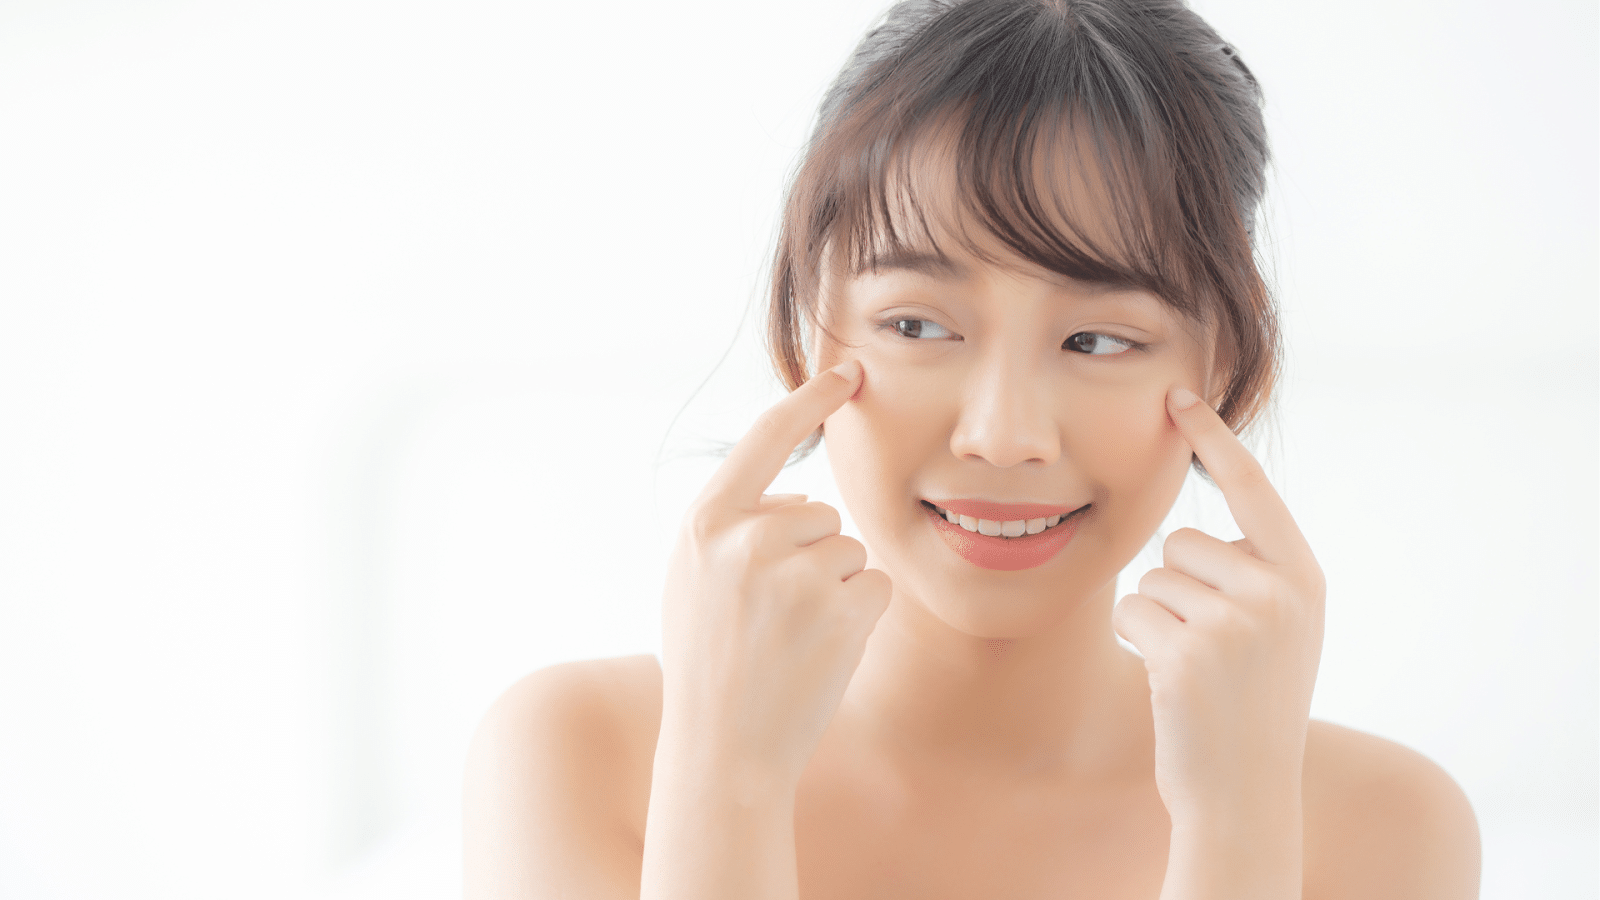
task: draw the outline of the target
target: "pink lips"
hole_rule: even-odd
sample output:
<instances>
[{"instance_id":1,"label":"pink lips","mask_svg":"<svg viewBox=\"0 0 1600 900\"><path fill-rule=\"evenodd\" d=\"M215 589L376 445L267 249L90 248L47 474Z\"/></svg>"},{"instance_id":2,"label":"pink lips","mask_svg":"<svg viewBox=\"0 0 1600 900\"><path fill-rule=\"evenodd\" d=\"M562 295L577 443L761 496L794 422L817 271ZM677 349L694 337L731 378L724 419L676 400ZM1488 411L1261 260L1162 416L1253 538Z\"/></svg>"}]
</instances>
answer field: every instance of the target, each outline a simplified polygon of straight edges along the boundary
<instances>
[{"instance_id":1,"label":"pink lips","mask_svg":"<svg viewBox=\"0 0 1600 900\"><path fill-rule=\"evenodd\" d=\"M1003 503L978 500L954 499L950 500L928 500L937 506L964 516L999 522L1046 518L1056 515L1066 515L1078 507L1070 506L1027 503Z\"/></svg>"},{"instance_id":2,"label":"pink lips","mask_svg":"<svg viewBox=\"0 0 1600 900\"><path fill-rule=\"evenodd\" d=\"M1039 533L1010 538L972 533L950 522L929 505L922 506L936 533L949 548L972 565L989 570L1014 571L1041 566L1057 555L1072 539L1089 510L1087 505L1078 508L1082 514L1066 515L1075 512L1072 508L1040 504L1005 504L982 501L955 500L936 504L960 515L999 521L1045 518L1059 514L1065 516L1058 524Z\"/></svg>"}]
</instances>

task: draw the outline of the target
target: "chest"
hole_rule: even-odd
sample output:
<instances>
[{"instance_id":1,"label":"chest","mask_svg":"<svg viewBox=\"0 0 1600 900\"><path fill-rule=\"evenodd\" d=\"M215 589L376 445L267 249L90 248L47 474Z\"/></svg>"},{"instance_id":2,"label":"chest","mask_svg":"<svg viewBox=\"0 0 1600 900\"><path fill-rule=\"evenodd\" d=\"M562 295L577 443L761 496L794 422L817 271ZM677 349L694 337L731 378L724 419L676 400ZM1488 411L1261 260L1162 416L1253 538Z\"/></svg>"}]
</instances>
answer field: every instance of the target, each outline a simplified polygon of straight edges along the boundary
<instances>
[{"instance_id":1,"label":"chest","mask_svg":"<svg viewBox=\"0 0 1600 900\"><path fill-rule=\"evenodd\" d=\"M807 900L861 900L904 897L925 900L988 898L1055 900L1082 897L1104 900L1154 900L1159 896L1167 855L1170 823L1152 782L1070 792L1015 787L987 790L980 784L956 784L948 779L915 786L889 775L839 766L813 765L796 793L796 850L801 896Z\"/></svg>"}]
</instances>

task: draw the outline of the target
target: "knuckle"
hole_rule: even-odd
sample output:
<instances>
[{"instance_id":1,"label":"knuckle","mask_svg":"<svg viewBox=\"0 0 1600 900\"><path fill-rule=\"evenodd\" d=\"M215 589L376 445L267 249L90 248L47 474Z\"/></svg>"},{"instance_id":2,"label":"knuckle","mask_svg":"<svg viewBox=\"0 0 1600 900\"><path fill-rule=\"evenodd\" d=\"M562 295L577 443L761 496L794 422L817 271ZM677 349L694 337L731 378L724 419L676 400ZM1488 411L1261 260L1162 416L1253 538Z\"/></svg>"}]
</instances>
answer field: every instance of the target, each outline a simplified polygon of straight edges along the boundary
<instances>
[{"instance_id":1,"label":"knuckle","mask_svg":"<svg viewBox=\"0 0 1600 900\"><path fill-rule=\"evenodd\" d=\"M1130 622L1133 615L1133 608L1138 595L1129 593L1116 603L1112 611L1112 621L1119 633L1123 631L1125 626Z\"/></svg>"},{"instance_id":2,"label":"knuckle","mask_svg":"<svg viewBox=\"0 0 1600 900\"><path fill-rule=\"evenodd\" d=\"M855 590L854 605L858 611L876 621L882 614L889 604L892 592L892 582L887 573L874 569L864 569L847 579L846 584Z\"/></svg>"},{"instance_id":3,"label":"knuckle","mask_svg":"<svg viewBox=\"0 0 1600 900\"><path fill-rule=\"evenodd\" d=\"M1234 634L1241 643L1258 645L1279 632L1283 617L1281 610L1274 610L1272 615L1266 616L1239 613L1234 623Z\"/></svg>"},{"instance_id":4,"label":"knuckle","mask_svg":"<svg viewBox=\"0 0 1600 900\"><path fill-rule=\"evenodd\" d=\"M701 546L710 542L716 530L716 516L712 506L702 501L697 501L688 508L685 514L682 526L682 533L695 544Z\"/></svg>"},{"instance_id":5,"label":"knuckle","mask_svg":"<svg viewBox=\"0 0 1600 900\"><path fill-rule=\"evenodd\" d=\"M881 590L885 600L887 600L892 589L892 581L889 575L884 571L873 569L871 571L872 583L876 588Z\"/></svg>"},{"instance_id":6,"label":"knuckle","mask_svg":"<svg viewBox=\"0 0 1600 900\"><path fill-rule=\"evenodd\" d=\"M1235 603L1219 604L1211 616L1211 628L1226 640L1235 641L1249 639L1255 628L1255 619Z\"/></svg>"},{"instance_id":7,"label":"knuckle","mask_svg":"<svg viewBox=\"0 0 1600 900\"><path fill-rule=\"evenodd\" d=\"M1167 615L1153 599L1141 593L1133 593L1124 597L1113 609L1113 623L1120 630L1144 631L1146 627L1154 622L1153 616Z\"/></svg>"},{"instance_id":8,"label":"knuckle","mask_svg":"<svg viewBox=\"0 0 1600 900\"><path fill-rule=\"evenodd\" d=\"M1185 526L1174 530L1168 537L1168 542L1186 543L1191 542L1197 538L1202 537L1204 533L1195 527Z\"/></svg>"},{"instance_id":9,"label":"knuckle","mask_svg":"<svg viewBox=\"0 0 1600 900\"><path fill-rule=\"evenodd\" d=\"M794 562L796 579L811 584L825 583L831 566L828 560L828 548L819 542L797 553Z\"/></svg>"},{"instance_id":10,"label":"knuckle","mask_svg":"<svg viewBox=\"0 0 1600 900\"><path fill-rule=\"evenodd\" d=\"M1138 584L1138 593L1146 595L1157 593L1164 582L1167 570L1163 568L1156 568L1148 571L1142 576Z\"/></svg>"},{"instance_id":11,"label":"knuckle","mask_svg":"<svg viewBox=\"0 0 1600 900\"><path fill-rule=\"evenodd\" d=\"M849 583L857 586L859 590L870 595L883 594L886 600L892 584L887 573L876 569L864 569L851 576Z\"/></svg>"},{"instance_id":12,"label":"knuckle","mask_svg":"<svg viewBox=\"0 0 1600 900\"><path fill-rule=\"evenodd\" d=\"M771 437L781 432L784 424L784 420L780 408L774 407L764 411L756 417L750 429L751 433L761 438Z\"/></svg>"},{"instance_id":13,"label":"knuckle","mask_svg":"<svg viewBox=\"0 0 1600 900\"><path fill-rule=\"evenodd\" d=\"M842 528L842 518L837 509L826 503L818 501L813 501L805 505L810 513L818 518L831 534L837 534Z\"/></svg>"},{"instance_id":14,"label":"knuckle","mask_svg":"<svg viewBox=\"0 0 1600 900\"><path fill-rule=\"evenodd\" d=\"M728 530L724 536L728 550L741 564L748 564L767 555L772 543L772 530L759 520L744 520Z\"/></svg>"},{"instance_id":15,"label":"knuckle","mask_svg":"<svg viewBox=\"0 0 1600 900\"><path fill-rule=\"evenodd\" d=\"M1317 595L1317 590L1309 581L1309 576L1305 573L1285 571L1260 563L1248 567L1242 577L1247 580L1248 587L1252 592L1252 596L1262 598L1264 608L1278 612L1297 607Z\"/></svg>"},{"instance_id":16,"label":"knuckle","mask_svg":"<svg viewBox=\"0 0 1600 900\"><path fill-rule=\"evenodd\" d=\"M1271 482L1263 467L1253 460L1242 460L1232 466L1232 477L1235 482L1247 490L1254 490L1271 487Z\"/></svg>"},{"instance_id":17,"label":"knuckle","mask_svg":"<svg viewBox=\"0 0 1600 900\"><path fill-rule=\"evenodd\" d=\"M1185 555L1195 545L1196 541L1203 537L1203 532L1191 527L1182 527L1170 533L1163 543L1163 554Z\"/></svg>"},{"instance_id":18,"label":"knuckle","mask_svg":"<svg viewBox=\"0 0 1600 900\"><path fill-rule=\"evenodd\" d=\"M1259 573L1255 576L1257 589L1261 595L1266 597L1276 605L1281 605L1295 602L1303 596L1303 592L1300 587L1288 579L1267 573Z\"/></svg>"},{"instance_id":19,"label":"knuckle","mask_svg":"<svg viewBox=\"0 0 1600 900\"><path fill-rule=\"evenodd\" d=\"M1230 594L1245 600L1260 597L1275 599L1280 593L1279 581L1272 572L1254 560L1246 560L1241 564L1235 566L1229 573Z\"/></svg>"},{"instance_id":20,"label":"knuckle","mask_svg":"<svg viewBox=\"0 0 1600 900\"><path fill-rule=\"evenodd\" d=\"M841 550L840 555L849 566L851 573L863 570L866 565L868 554L865 547L861 542L847 536L839 536Z\"/></svg>"}]
</instances>

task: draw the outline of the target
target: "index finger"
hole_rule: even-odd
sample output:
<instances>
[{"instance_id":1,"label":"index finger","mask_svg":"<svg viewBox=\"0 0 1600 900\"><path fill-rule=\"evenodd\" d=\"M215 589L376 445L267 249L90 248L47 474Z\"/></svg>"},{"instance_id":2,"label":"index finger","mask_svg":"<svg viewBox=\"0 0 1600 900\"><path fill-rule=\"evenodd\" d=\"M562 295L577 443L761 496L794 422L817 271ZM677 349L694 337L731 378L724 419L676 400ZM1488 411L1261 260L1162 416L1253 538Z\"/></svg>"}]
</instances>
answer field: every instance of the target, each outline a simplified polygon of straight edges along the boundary
<instances>
[{"instance_id":1,"label":"index finger","mask_svg":"<svg viewBox=\"0 0 1600 900\"><path fill-rule=\"evenodd\" d=\"M702 493L702 497L736 505L739 509L754 510L760 503L761 495L777 476L795 448L858 391L863 375L859 361L850 360L812 378L761 414L747 433L732 449L724 462L716 471Z\"/></svg>"},{"instance_id":2,"label":"index finger","mask_svg":"<svg viewBox=\"0 0 1600 900\"><path fill-rule=\"evenodd\" d=\"M1214 410L1191 391L1178 386L1169 393L1167 406L1171 417L1208 473L1219 487L1237 524L1256 551L1255 555L1270 562L1285 562L1310 556L1310 548L1287 506L1269 480L1259 462Z\"/></svg>"}]
</instances>

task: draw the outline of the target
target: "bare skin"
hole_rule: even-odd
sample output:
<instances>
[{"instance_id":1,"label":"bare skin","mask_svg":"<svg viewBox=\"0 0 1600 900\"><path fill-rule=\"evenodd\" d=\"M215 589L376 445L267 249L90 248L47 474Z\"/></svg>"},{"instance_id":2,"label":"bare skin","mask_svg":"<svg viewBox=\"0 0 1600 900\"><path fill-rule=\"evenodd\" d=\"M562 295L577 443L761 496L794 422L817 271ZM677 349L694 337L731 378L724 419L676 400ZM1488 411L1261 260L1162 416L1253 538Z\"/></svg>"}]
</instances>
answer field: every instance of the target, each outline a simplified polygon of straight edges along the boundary
<instances>
[{"instance_id":1,"label":"bare skin","mask_svg":"<svg viewBox=\"0 0 1600 900\"><path fill-rule=\"evenodd\" d=\"M846 693L792 789L792 839L799 896L816 898L1028 896L1158 897L1167 895L1177 832L1156 774L1159 743L1147 665L1111 641L1112 595L1105 588L1037 635L1049 658L1029 660L1027 638L988 639L961 632L899 592L876 625ZM638 897L660 748L665 687L654 656L553 666L512 689L488 716L472 753L467 792L467 897ZM1458 788L1439 768L1397 744L1316 721L1307 726L1299 777L1303 852L1294 861L1300 897L1475 897L1478 839L1471 810ZM942 639L944 651L918 650Z\"/></svg>"},{"instance_id":2,"label":"bare skin","mask_svg":"<svg viewBox=\"0 0 1600 900\"><path fill-rule=\"evenodd\" d=\"M895 760L864 750L841 721L826 735L797 792L795 827L802 897L835 900L895 897L937 898L1082 896L1152 900L1160 891L1171 826L1148 771L1152 756L1128 759L1129 781L1062 793L1015 782L1002 786L961 771L901 773ZM474 748L467 800L466 898L638 898L652 770L661 715L661 671L654 655L567 663L537 672L509 690L487 719ZM1308 730L1304 776L1305 860L1303 897L1307 900L1477 897L1478 850L1476 824L1466 799L1448 775L1416 752L1370 735L1313 719Z\"/></svg>"},{"instance_id":3,"label":"bare skin","mask_svg":"<svg viewBox=\"0 0 1600 900\"><path fill-rule=\"evenodd\" d=\"M1253 458L1212 411L1215 358L1211 336L1148 294L1074 282L989 248L886 260L871 272L832 271L825 313L831 334L813 348L821 374L785 399L743 439L691 511L667 585L663 655L570 664L536 673L496 704L474 744L467 785L467 897L514 897L852 897L1345 898L1475 898L1479 848L1474 818L1461 790L1435 765L1396 744L1307 718L1320 649L1324 587L1311 549ZM958 556L935 535L923 502L946 497L1088 507L1074 538L1048 562L1019 570L990 570ZM1214 476L1246 538L1230 544L1188 529L1168 538L1162 564L1118 603L1113 578L1161 523L1195 455ZM822 421L838 487L862 532L862 542L840 535L837 512L801 497L762 494L791 448ZM1143 660L1117 645L1118 633L1141 650Z\"/></svg>"}]
</instances>

